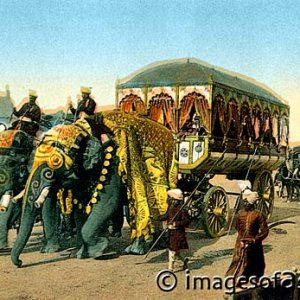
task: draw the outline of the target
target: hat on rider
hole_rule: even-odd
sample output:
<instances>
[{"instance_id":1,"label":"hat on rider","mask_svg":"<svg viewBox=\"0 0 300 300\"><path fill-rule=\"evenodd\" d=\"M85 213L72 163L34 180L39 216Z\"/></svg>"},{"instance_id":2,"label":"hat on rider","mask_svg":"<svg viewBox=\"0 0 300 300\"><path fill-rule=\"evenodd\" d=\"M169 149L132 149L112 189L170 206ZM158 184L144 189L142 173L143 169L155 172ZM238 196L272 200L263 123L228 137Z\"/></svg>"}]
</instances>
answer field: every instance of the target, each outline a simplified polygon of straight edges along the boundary
<instances>
[{"instance_id":1,"label":"hat on rider","mask_svg":"<svg viewBox=\"0 0 300 300\"><path fill-rule=\"evenodd\" d=\"M167 191L167 195L171 198L177 200L183 200L183 193L180 189L176 188L178 189L171 189Z\"/></svg>"},{"instance_id":2,"label":"hat on rider","mask_svg":"<svg viewBox=\"0 0 300 300\"><path fill-rule=\"evenodd\" d=\"M84 94L89 94L87 95L91 94L91 88L89 87L82 86L81 89L81 93Z\"/></svg>"},{"instance_id":3,"label":"hat on rider","mask_svg":"<svg viewBox=\"0 0 300 300\"><path fill-rule=\"evenodd\" d=\"M30 89L29 92L29 97L32 97L37 98L38 96L36 90L34 90Z\"/></svg>"}]
</instances>

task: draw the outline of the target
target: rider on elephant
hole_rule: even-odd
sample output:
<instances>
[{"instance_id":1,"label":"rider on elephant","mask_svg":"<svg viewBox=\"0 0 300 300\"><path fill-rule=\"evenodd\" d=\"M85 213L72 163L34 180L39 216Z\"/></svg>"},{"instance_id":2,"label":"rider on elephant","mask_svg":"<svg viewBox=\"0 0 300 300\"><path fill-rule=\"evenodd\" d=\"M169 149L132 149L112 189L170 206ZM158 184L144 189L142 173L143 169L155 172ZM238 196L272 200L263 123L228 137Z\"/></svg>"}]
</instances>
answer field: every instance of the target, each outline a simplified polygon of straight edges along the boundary
<instances>
[{"instance_id":1,"label":"rider on elephant","mask_svg":"<svg viewBox=\"0 0 300 300\"><path fill-rule=\"evenodd\" d=\"M39 129L39 125L41 118L41 111L40 107L36 104L36 100L38 97L37 93L33 90L29 90L29 102L27 102L17 111L14 107L13 114L19 118L19 119L12 124L12 128L14 128L22 130L32 136L36 136L36 134Z\"/></svg>"}]
</instances>

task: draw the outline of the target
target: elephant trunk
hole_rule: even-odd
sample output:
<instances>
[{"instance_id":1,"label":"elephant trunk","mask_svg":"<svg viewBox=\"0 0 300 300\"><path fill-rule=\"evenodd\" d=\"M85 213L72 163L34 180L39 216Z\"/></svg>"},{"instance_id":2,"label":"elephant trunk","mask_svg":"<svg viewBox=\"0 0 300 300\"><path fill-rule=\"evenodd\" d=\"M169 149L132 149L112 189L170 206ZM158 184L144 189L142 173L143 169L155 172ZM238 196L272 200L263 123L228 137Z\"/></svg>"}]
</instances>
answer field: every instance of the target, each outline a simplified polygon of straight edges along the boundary
<instances>
[{"instance_id":1,"label":"elephant trunk","mask_svg":"<svg viewBox=\"0 0 300 300\"><path fill-rule=\"evenodd\" d=\"M49 192L49 187L45 187L42 191L38 199L34 203L34 204L26 202L23 210L21 222L18 234L12 249L11 252L11 259L12 263L18 267L22 267L22 260L19 259L19 257L25 247L27 242L30 237L34 224L36 213L37 208L45 201L45 198Z\"/></svg>"},{"instance_id":2,"label":"elephant trunk","mask_svg":"<svg viewBox=\"0 0 300 300\"><path fill-rule=\"evenodd\" d=\"M8 191L4 193L1 198L0 203L0 212L6 212L7 209L11 201L12 197L12 191Z\"/></svg>"}]
</instances>

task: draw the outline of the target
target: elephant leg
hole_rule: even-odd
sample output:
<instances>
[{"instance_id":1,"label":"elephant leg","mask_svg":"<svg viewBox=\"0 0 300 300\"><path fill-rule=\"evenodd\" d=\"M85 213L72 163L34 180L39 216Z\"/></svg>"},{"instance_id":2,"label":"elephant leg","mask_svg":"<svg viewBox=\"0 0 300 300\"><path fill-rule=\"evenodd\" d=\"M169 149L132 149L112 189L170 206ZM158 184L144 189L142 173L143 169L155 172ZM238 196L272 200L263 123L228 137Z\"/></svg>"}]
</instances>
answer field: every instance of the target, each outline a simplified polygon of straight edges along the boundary
<instances>
[{"instance_id":1,"label":"elephant leg","mask_svg":"<svg viewBox=\"0 0 300 300\"><path fill-rule=\"evenodd\" d=\"M9 229L13 227L15 222L20 218L21 214L21 204L17 203L10 202L10 203L6 211L0 213L0 249L5 249L8 245L8 233Z\"/></svg>"},{"instance_id":2,"label":"elephant leg","mask_svg":"<svg viewBox=\"0 0 300 300\"><path fill-rule=\"evenodd\" d=\"M7 248L8 244L8 239L9 221L11 214L12 216L13 210L13 204L11 201L6 211L4 212L0 212L0 249L4 249Z\"/></svg>"},{"instance_id":3,"label":"elephant leg","mask_svg":"<svg viewBox=\"0 0 300 300\"><path fill-rule=\"evenodd\" d=\"M124 221L124 218L123 205L119 205L115 213L113 218L112 219L113 224L112 225L112 231L111 236L116 237L121 237L122 235L122 229Z\"/></svg>"},{"instance_id":4,"label":"elephant leg","mask_svg":"<svg viewBox=\"0 0 300 300\"><path fill-rule=\"evenodd\" d=\"M59 251L60 248L58 236L59 236L58 232L59 220L60 218L59 213L59 209L57 204L55 200L54 202L52 198L48 196L46 199L42 208L42 215L44 232L46 241L46 245L41 249L41 252L46 253L50 253Z\"/></svg>"},{"instance_id":5,"label":"elephant leg","mask_svg":"<svg viewBox=\"0 0 300 300\"><path fill-rule=\"evenodd\" d=\"M83 237L84 245L78 253L77 257L82 258L86 256L91 257L95 257L101 255L108 246L108 239L105 235L107 228L108 219L109 221L116 211L118 207L120 200L120 196L121 180L117 173L112 175L111 179L108 185L105 185L104 190L100 192L100 197L97 203L94 204L92 211L84 225L81 232Z\"/></svg>"},{"instance_id":6,"label":"elephant leg","mask_svg":"<svg viewBox=\"0 0 300 300\"><path fill-rule=\"evenodd\" d=\"M80 210L76 208L73 213L74 213L74 217L76 228L76 248L80 249L83 244L83 240L81 232L82 228L84 224L87 219L87 217L83 210Z\"/></svg>"}]
</instances>

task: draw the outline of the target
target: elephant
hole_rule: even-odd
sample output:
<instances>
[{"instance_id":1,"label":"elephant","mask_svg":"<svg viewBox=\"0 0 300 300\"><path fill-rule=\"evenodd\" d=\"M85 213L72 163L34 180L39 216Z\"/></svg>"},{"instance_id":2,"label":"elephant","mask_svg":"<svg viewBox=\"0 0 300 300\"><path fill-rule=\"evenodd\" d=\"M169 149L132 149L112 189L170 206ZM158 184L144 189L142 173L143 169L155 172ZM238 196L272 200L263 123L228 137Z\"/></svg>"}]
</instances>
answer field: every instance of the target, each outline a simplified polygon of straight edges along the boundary
<instances>
[{"instance_id":1,"label":"elephant","mask_svg":"<svg viewBox=\"0 0 300 300\"><path fill-rule=\"evenodd\" d=\"M28 174L28 165L30 161L30 157L33 150L33 138L21 130L6 130L1 132L0 133L0 249L6 249L8 245L7 242L9 228L13 227L14 223L18 220L21 214L21 202L22 194Z\"/></svg>"},{"instance_id":2,"label":"elephant","mask_svg":"<svg viewBox=\"0 0 300 300\"><path fill-rule=\"evenodd\" d=\"M72 202L76 223L78 237L81 242L78 246L77 258L96 257L104 253L109 241L106 234L108 221L115 218L125 202L129 208L129 223L131 230L131 244L126 248L126 252L136 254L145 254L158 227L160 216L165 214L167 210L167 189L176 187L177 177L177 165L175 160L174 139L172 132L163 126L144 117L126 113L118 110L97 113L93 118L81 118L70 124L59 124L46 133L35 154L33 166L26 184L23 206L21 223L18 235L11 252L11 259L14 265L21 268L22 262L19 257L29 238L32 230L36 208L48 204L45 210L50 220L53 216L53 208L56 201L54 195L61 189L72 189L73 194ZM51 228L51 223L49 228L44 227L46 239Z\"/></svg>"}]
</instances>

